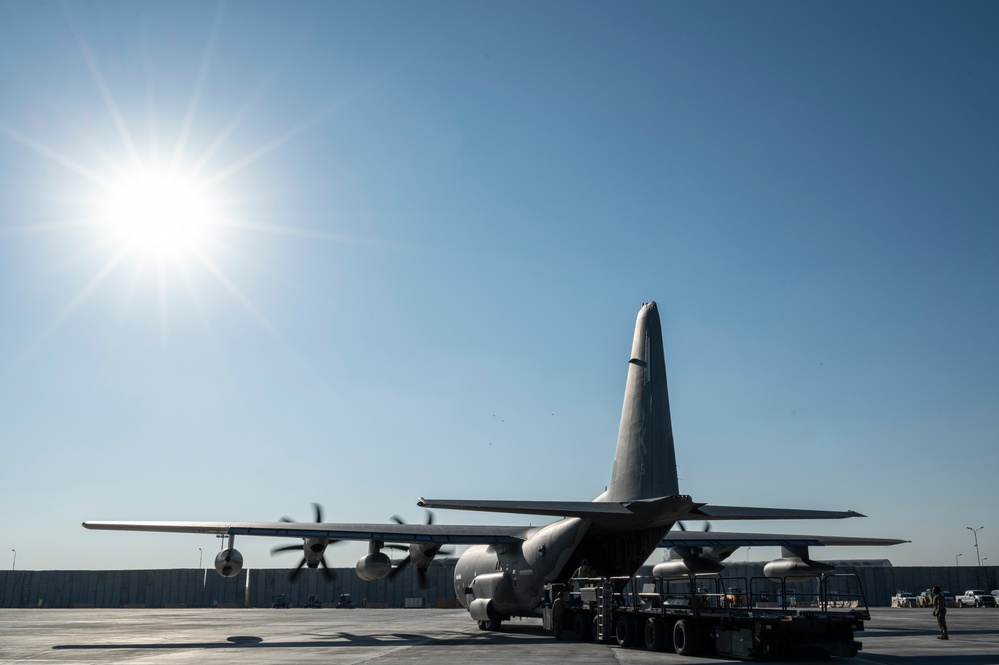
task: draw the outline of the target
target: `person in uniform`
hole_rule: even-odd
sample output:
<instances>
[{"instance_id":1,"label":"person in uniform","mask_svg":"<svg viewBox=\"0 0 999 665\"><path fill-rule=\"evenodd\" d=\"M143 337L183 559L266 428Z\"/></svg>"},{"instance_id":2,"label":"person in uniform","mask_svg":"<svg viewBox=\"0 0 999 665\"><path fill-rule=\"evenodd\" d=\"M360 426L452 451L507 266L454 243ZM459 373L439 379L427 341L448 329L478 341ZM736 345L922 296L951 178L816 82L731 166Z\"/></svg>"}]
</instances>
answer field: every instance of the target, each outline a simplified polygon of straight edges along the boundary
<instances>
[{"instance_id":1,"label":"person in uniform","mask_svg":"<svg viewBox=\"0 0 999 665\"><path fill-rule=\"evenodd\" d=\"M578 578L593 578L598 577L597 571L591 566L587 559L583 559L580 565L574 573L573 577Z\"/></svg>"},{"instance_id":2,"label":"person in uniform","mask_svg":"<svg viewBox=\"0 0 999 665\"><path fill-rule=\"evenodd\" d=\"M946 622L946 617L947 607L945 598L939 586L932 587L932 600L933 614L936 618L941 634L936 638L940 640L949 640Z\"/></svg>"},{"instance_id":3,"label":"person in uniform","mask_svg":"<svg viewBox=\"0 0 999 665\"><path fill-rule=\"evenodd\" d=\"M564 596L564 592L559 592L552 603L552 619L554 638L561 641L564 624L565 607Z\"/></svg>"}]
</instances>

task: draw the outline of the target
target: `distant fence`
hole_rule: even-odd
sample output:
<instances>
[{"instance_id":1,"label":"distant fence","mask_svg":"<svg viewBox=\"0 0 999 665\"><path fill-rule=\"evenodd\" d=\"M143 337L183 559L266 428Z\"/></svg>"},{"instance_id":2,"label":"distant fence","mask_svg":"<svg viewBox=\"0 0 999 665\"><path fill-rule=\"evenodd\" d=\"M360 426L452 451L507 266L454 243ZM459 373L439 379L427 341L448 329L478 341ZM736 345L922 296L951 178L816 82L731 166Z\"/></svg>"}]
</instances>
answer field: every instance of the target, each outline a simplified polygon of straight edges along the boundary
<instances>
[{"instance_id":1,"label":"distant fence","mask_svg":"<svg viewBox=\"0 0 999 665\"><path fill-rule=\"evenodd\" d=\"M997 577L999 567L987 566L902 566L880 565L854 565L844 562L828 561L835 565L834 573L850 573L858 575L867 603L872 607L891 607L890 599L897 591L905 590L916 594L937 585L958 595L968 589L982 589L989 590L999 588ZM726 563L725 576L750 578L763 576L764 563Z\"/></svg>"},{"instance_id":2,"label":"distant fence","mask_svg":"<svg viewBox=\"0 0 999 665\"><path fill-rule=\"evenodd\" d=\"M327 580L320 570L305 569L294 583L289 580L287 569L254 569L241 572L236 578L223 578L210 569L83 571L0 571L0 608L39 607L66 608L79 607L114 608L142 607L153 608L188 607L271 607L274 595L285 595L292 606L302 607L311 597L317 602L330 606L343 594L349 594L354 604L378 607L455 607L456 601L453 583L454 560L436 562L428 569L427 588L422 588L414 567L408 567L392 578L366 582L359 579L352 568L333 569L333 578ZM890 606L890 598L899 589L916 593L936 585L958 594L967 589L997 589L999 567L907 567L851 565L838 564L836 573L857 573L870 607ZM753 578L762 576L762 563L727 564L724 576Z\"/></svg>"},{"instance_id":3,"label":"distant fence","mask_svg":"<svg viewBox=\"0 0 999 665\"><path fill-rule=\"evenodd\" d=\"M0 571L0 608L36 607L65 608L81 607L112 608L142 607L151 608L191 607L271 607L274 595L285 595L292 605L301 607L312 597L316 602L333 605L342 594L350 594L353 604L386 607L456 607L453 585L453 563L437 562L428 569L426 588L422 588L414 566L408 567L391 579L365 582L357 577L353 568L332 569L333 575L329 580L318 570L303 569L295 582L290 581L288 569L246 569L234 578L223 578L212 569L81 571Z\"/></svg>"}]
</instances>

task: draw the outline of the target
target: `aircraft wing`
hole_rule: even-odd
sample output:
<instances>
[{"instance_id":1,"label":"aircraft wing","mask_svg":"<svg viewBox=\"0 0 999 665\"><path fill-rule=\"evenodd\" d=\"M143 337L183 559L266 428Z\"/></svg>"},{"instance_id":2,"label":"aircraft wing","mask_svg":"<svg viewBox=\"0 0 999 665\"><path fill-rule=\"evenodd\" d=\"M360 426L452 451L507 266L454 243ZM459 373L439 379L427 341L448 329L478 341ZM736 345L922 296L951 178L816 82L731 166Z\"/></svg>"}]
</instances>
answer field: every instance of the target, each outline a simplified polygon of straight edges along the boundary
<instances>
[{"instance_id":1,"label":"aircraft wing","mask_svg":"<svg viewBox=\"0 0 999 665\"><path fill-rule=\"evenodd\" d=\"M438 525L416 524L357 524L277 522L198 522L176 521L84 521L83 526L88 529L130 531L233 535L302 538L328 538L332 540L378 541L415 543L419 542L442 543L459 545L474 544L506 544L525 539L533 527L521 526Z\"/></svg>"},{"instance_id":2,"label":"aircraft wing","mask_svg":"<svg viewBox=\"0 0 999 665\"><path fill-rule=\"evenodd\" d=\"M660 547L745 547L768 546L793 547L826 546L887 546L911 542L907 540L879 538L786 534L737 533L694 531L671 531L660 543Z\"/></svg>"}]
</instances>

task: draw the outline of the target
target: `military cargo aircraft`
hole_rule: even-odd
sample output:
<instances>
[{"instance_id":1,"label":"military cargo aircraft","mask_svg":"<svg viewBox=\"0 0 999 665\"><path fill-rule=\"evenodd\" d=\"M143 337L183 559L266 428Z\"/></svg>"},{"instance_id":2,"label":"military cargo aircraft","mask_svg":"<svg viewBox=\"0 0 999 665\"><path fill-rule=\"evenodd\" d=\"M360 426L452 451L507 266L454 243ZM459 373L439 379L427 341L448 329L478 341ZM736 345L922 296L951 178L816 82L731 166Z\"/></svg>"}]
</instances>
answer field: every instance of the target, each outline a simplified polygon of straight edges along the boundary
<instances>
[{"instance_id":1,"label":"military cargo aircraft","mask_svg":"<svg viewBox=\"0 0 999 665\"><path fill-rule=\"evenodd\" d=\"M722 533L684 530L682 520L834 519L863 516L855 512L719 506L697 502L679 492L660 319L655 301L641 306L635 329L611 481L604 492L591 501L494 501L419 499L418 505L429 508L539 515L562 518L544 526L439 525L435 524L360 524L323 522L318 507L316 522L255 522L85 521L83 527L95 529L217 534L228 537L228 544L215 558L215 569L225 577L238 575L244 559L233 546L236 535L303 538L301 566L324 567L326 546L340 540L369 541L369 552L356 563L356 572L364 581L384 578L398 568L383 550L408 544L408 555L403 563L424 571L444 545L471 545L457 560L454 576L455 595L482 629L497 630L503 621L515 616L536 616L546 582L567 580L584 560L601 576L632 576L658 547L669 547L671 559L658 565L654 574L664 577L711 573L721 569L721 562L740 546L781 546L782 557L768 564L768 576L806 575L821 572L832 566L809 559L808 547L824 545L880 546L907 542L895 539L779 534Z\"/></svg>"}]
</instances>

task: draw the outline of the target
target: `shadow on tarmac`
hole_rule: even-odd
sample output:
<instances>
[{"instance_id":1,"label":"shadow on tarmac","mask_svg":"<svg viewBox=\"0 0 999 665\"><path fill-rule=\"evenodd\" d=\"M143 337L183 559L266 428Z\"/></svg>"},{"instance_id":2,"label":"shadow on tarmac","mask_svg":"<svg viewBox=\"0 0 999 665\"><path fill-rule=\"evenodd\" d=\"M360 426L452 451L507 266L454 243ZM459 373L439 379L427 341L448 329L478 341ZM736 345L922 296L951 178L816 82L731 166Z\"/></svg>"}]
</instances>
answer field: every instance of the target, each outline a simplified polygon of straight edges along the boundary
<instances>
[{"instance_id":1,"label":"shadow on tarmac","mask_svg":"<svg viewBox=\"0 0 999 665\"><path fill-rule=\"evenodd\" d=\"M76 650L89 651L143 649L208 649L240 647L245 648L293 648L385 646L417 646L442 647L480 645L487 641L490 645L515 644L522 641L522 636L535 636L548 634L542 628L525 627L514 630L495 632L484 632L480 635L462 635L453 637L439 638L407 633L398 633L358 635L342 632L316 636L316 641L291 641L269 642L258 636L230 636L223 642L171 642L148 643L53 645L52 650Z\"/></svg>"},{"instance_id":2,"label":"shadow on tarmac","mask_svg":"<svg viewBox=\"0 0 999 665\"><path fill-rule=\"evenodd\" d=\"M857 655L865 664L874 662L885 665L890 665L896 663L918 663L922 665L933 665L938 663L949 665L996 665L999 661L999 656L991 655L954 655L950 654L932 655L921 655L917 657L906 655L895 656L878 654L875 658L870 658L865 655ZM827 662L842 662L849 663L850 661L831 660Z\"/></svg>"},{"instance_id":3,"label":"shadow on tarmac","mask_svg":"<svg viewBox=\"0 0 999 665\"><path fill-rule=\"evenodd\" d=\"M877 630L876 629L855 633L858 640L889 637L904 637L906 638L924 636L928 639L933 639L939 634L939 630L909 629ZM956 636L970 636L983 634L983 631L971 630L957 630L949 629L948 633L952 638ZM993 661L999 665L999 656Z\"/></svg>"}]
</instances>

